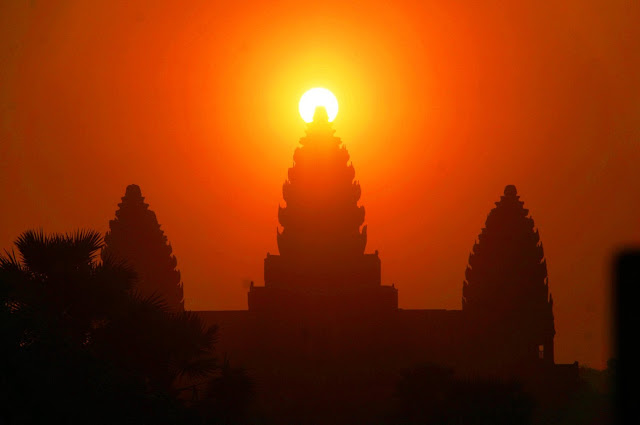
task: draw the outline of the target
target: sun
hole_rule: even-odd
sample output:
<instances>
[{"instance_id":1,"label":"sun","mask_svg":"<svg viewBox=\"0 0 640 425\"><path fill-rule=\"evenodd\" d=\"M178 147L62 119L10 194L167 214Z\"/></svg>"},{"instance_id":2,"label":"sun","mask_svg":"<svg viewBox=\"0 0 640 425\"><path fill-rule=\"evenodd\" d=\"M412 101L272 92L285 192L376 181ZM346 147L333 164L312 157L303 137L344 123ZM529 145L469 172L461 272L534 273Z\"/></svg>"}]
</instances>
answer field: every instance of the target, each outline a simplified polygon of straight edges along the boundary
<instances>
[{"instance_id":1,"label":"sun","mask_svg":"<svg viewBox=\"0 0 640 425\"><path fill-rule=\"evenodd\" d=\"M317 107L321 106L325 107L330 122L336 118L338 111L338 103L334 94L326 88L312 88L303 94L299 102L299 112L304 121L308 123L313 120L314 113Z\"/></svg>"}]
</instances>

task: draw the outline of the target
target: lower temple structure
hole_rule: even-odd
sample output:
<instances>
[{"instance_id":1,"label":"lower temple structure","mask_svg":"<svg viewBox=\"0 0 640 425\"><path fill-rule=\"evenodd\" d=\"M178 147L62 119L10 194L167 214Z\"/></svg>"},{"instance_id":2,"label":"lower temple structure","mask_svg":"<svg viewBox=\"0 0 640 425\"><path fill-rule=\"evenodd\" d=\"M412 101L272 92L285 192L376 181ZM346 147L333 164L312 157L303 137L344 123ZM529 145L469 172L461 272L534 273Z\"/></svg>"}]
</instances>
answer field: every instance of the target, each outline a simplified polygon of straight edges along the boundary
<instances>
[{"instance_id":1,"label":"lower temple structure","mask_svg":"<svg viewBox=\"0 0 640 425\"><path fill-rule=\"evenodd\" d=\"M346 400L367 400L370 409L371 401L391 396L400 372L420 364L432 363L448 367L460 375L520 379L540 388L557 381L576 379L578 365L556 365L554 359L554 329L553 301L548 288L546 264L538 233L514 186L507 186L502 197L490 213L470 256L462 291L462 310L407 310L398 308L398 289L381 284L381 261L377 253L365 253L367 230L364 224L364 207L358 205L360 190L348 152L334 132L323 108L319 108L294 154L294 164L282 189L286 206L279 208L278 217L283 230L277 233L279 255L267 254L264 263L264 286L250 285L247 311L201 311L197 313L208 323L219 326L218 351L227 354L234 364L244 367L255 380L262 397L283 409L296 404L310 402L304 394L323 399L329 392L335 405Z\"/></svg>"}]
</instances>

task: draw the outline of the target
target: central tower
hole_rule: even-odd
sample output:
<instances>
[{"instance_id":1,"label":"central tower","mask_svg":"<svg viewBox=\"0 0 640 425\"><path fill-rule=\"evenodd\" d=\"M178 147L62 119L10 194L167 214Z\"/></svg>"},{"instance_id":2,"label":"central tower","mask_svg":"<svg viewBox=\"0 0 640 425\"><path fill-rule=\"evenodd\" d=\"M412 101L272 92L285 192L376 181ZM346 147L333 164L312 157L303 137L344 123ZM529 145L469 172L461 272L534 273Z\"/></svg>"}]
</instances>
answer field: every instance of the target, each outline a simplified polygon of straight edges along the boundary
<instances>
[{"instance_id":1,"label":"central tower","mask_svg":"<svg viewBox=\"0 0 640 425\"><path fill-rule=\"evenodd\" d=\"M365 213L364 207L358 205L361 193L359 182L354 180L355 172L346 149L332 127L324 107L317 107L312 121L307 125L306 136L300 139L301 146L294 152L294 165L288 170L288 177L283 186L283 197L287 206L279 207L278 216L283 231L278 231L277 240L280 255L266 255L264 266L265 287L252 287L249 293L249 309L256 311L287 311L320 307L324 309L348 309L356 311L383 310L397 309L397 290L393 287L381 285L380 272L380 260L377 253L365 254L367 227L363 226Z\"/></svg>"}]
</instances>

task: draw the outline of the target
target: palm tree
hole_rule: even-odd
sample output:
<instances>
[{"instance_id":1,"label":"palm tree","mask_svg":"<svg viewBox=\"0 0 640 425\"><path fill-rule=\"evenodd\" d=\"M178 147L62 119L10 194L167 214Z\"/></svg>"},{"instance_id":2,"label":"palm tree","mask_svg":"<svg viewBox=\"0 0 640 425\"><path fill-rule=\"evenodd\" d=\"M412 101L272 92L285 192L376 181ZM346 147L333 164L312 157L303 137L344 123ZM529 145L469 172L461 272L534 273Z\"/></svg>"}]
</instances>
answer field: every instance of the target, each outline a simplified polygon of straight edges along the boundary
<instances>
[{"instance_id":1,"label":"palm tree","mask_svg":"<svg viewBox=\"0 0 640 425\"><path fill-rule=\"evenodd\" d=\"M138 377L146 382L150 389L166 392L172 392L177 382L200 380L212 375L218 368L214 352L214 346L216 339L216 327L206 327L198 316L190 311L170 312L163 300L158 296L143 297L134 293L111 318L108 324L96 330L94 341L96 351L110 360L129 375Z\"/></svg>"},{"instance_id":2,"label":"palm tree","mask_svg":"<svg viewBox=\"0 0 640 425\"><path fill-rule=\"evenodd\" d=\"M19 236L15 243L18 252L7 252L0 256L0 350L7 355L0 378L0 400L7 404L0 407L0 422L34 422L55 421L58 416L68 421L95 423L126 422L126 418L144 418L143 422L151 422L149 414L162 416L162 421L180 422L182 408L174 388L177 380L209 377L218 369L213 349L216 335L216 327L206 327L198 316L190 312L171 313L158 297L143 297L131 291L136 277L132 269L107 257L98 262L96 257L103 246L102 235L92 230L79 230L70 234L51 234L30 230Z\"/></svg>"},{"instance_id":3,"label":"palm tree","mask_svg":"<svg viewBox=\"0 0 640 425\"><path fill-rule=\"evenodd\" d=\"M0 274L4 289L5 305L10 306L11 313L21 317L25 327L19 346L24 347L50 339L63 340L70 344L81 346L90 342L92 332L97 324L104 322L112 311L127 298L126 290L132 287L135 275L123 265L109 262L97 263L94 260L103 243L100 233L90 230L79 230L71 234L58 234L48 235L41 231L30 230L19 236L15 243L19 256L13 252L0 255Z\"/></svg>"}]
</instances>

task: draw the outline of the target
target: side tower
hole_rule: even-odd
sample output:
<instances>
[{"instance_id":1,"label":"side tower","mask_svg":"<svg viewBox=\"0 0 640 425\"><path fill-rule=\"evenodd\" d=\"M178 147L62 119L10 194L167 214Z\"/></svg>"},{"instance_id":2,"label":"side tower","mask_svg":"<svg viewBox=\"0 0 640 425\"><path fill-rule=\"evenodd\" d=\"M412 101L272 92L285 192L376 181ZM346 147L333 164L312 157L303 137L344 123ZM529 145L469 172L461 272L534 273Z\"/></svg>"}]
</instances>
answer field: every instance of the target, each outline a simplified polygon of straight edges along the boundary
<instances>
[{"instance_id":1,"label":"side tower","mask_svg":"<svg viewBox=\"0 0 640 425\"><path fill-rule=\"evenodd\" d=\"M546 262L538 231L519 197L515 186L508 185L496 207L491 211L470 255L463 289L462 308L472 332L473 345L478 348L475 354L479 364L492 369L529 370L538 366L554 364L554 350L553 343L555 332L552 308L553 300L549 293Z\"/></svg>"},{"instance_id":2,"label":"side tower","mask_svg":"<svg viewBox=\"0 0 640 425\"><path fill-rule=\"evenodd\" d=\"M364 207L358 205L361 192L359 183L354 181L355 171L349 160L349 154L339 138L335 137L325 109L319 106L315 112L313 121L307 125L306 136L300 139L301 146L294 152L294 166L288 170L288 179L283 186L283 197L286 203L286 207L279 207L278 218L283 230L276 235L280 255L267 254L264 264L265 287L252 287L249 293L249 309L255 311L288 311L300 309L337 309L390 310L397 309L397 289L380 284L380 260L377 253L365 254L367 234L364 224Z\"/></svg>"},{"instance_id":3,"label":"side tower","mask_svg":"<svg viewBox=\"0 0 640 425\"><path fill-rule=\"evenodd\" d=\"M104 236L105 245L101 253L102 259L109 257L124 261L135 270L138 280L135 290L145 297L156 295L162 297L171 311L184 311L183 290L180 273L177 269L177 259L172 253L172 248L157 219L155 212L149 209L149 205L145 203L139 185L132 184L127 186L125 194L118 206L115 219L109 222L109 230Z\"/></svg>"}]
</instances>

